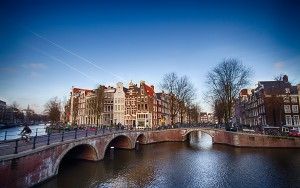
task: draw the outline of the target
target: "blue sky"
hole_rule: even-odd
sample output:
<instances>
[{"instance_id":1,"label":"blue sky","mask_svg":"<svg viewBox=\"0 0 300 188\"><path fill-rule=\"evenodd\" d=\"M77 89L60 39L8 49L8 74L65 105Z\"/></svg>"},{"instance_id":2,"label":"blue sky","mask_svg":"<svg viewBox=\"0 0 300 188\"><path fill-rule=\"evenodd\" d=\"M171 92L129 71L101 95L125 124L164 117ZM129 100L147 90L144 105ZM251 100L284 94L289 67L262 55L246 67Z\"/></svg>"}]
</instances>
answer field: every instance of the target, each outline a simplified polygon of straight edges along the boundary
<instances>
[{"instance_id":1,"label":"blue sky","mask_svg":"<svg viewBox=\"0 0 300 188\"><path fill-rule=\"evenodd\" d=\"M205 80L207 72L225 58L238 58L246 65L252 67L255 74L252 79L252 87L259 80L271 80L277 74L286 73L295 84L300 83L300 4L295 1L224 1L166 1L118 1L82 2L62 3L53 1L5 2L1 1L0 8L0 99L11 103L16 100L23 107L29 105L38 112L42 111L45 103L51 98L57 96L62 99L68 97L71 86L87 88L93 88L98 84L114 85L118 81L123 81L126 85L131 80L138 82L144 80L150 84L154 84L159 92L158 86L163 74L174 71L181 75L187 75L193 82L197 88L198 100L206 111L208 106L202 96L205 91Z\"/></svg>"}]
</instances>

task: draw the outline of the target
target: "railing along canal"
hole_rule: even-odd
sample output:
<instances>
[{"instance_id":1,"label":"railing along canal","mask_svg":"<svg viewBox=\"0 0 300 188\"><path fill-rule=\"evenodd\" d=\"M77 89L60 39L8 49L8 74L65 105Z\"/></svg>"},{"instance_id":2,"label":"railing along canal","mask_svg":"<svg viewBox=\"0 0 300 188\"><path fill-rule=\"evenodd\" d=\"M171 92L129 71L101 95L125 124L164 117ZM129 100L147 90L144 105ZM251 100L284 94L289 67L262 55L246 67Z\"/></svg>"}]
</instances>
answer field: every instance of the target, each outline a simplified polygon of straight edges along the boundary
<instances>
[{"instance_id":1,"label":"railing along canal","mask_svg":"<svg viewBox=\"0 0 300 188\"><path fill-rule=\"evenodd\" d=\"M88 127L84 129L76 129L67 131L63 130L59 132L55 133L56 132L52 133L51 132L50 130L47 134L38 136L40 133L45 132L45 130L41 131L42 129L36 131L32 133L29 140L24 139L20 138L8 140L7 137L12 135L9 135L9 132L5 132L5 134L0 142L0 156L3 156L13 154L18 154L18 153L34 149L39 148L43 146L49 145L66 141L75 140L89 137L99 135L104 135L114 133L126 132L128 130L113 128Z\"/></svg>"}]
</instances>

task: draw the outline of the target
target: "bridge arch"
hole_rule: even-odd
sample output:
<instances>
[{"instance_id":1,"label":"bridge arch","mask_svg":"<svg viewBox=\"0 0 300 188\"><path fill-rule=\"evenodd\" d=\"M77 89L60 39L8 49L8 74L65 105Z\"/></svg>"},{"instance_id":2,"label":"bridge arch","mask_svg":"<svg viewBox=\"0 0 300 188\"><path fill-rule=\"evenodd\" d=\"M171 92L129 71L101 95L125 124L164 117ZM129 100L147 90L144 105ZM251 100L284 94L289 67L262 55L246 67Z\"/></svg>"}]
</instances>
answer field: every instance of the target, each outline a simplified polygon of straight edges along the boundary
<instances>
[{"instance_id":1,"label":"bridge arch","mask_svg":"<svg viewBox=\"0 0 300 188\"><path fill-rule=\"evenodd\" d=\"M142 144L147 144L147 137L142 133L138 135L136 139L136 140L135 144L137 141Z\"/></svg>"},{"instance_id":2,"label":"bridge arch","mask_svg":"<svg viewBox=\"0 0 300 188\"><path fill-rule=\"evenodd\" d=\"M190 130L187 130L183 135L184 140L187 140L188 139L190 134L193 132L200 132L208 134L212 139L212 142L214 142L214 131L207 130L203 129L194 129Z\"/></svg>"},{"instance_id":3,"label":"bridge arch","mask_svg":"<svg viewBox=\"0 0 300 188\"><path fill-rule=\"evenodd\" d=\"M104 152L106 152L108 148L113 147L121 149L132 149L134 145L131 138L125 135L118 135L114 137L109 141L108 141L104 148L105 148Z\"/></svg>"},{"instance_id":4,"label":"bridge arch","mask_svg":"<svg viewBox=\"0 0 300 188\"><path fill-rule=\"evenodd\" d=\"M68 157L85 160L96 161L100 160L99 155L97 148L92 145L85 143L80 143L71 146L62 152L58 158L56 160L54 165L53 170L54 175L58 174L59 170L60 167L64 159L68 158Z\"/></svg>"}]
</instances>

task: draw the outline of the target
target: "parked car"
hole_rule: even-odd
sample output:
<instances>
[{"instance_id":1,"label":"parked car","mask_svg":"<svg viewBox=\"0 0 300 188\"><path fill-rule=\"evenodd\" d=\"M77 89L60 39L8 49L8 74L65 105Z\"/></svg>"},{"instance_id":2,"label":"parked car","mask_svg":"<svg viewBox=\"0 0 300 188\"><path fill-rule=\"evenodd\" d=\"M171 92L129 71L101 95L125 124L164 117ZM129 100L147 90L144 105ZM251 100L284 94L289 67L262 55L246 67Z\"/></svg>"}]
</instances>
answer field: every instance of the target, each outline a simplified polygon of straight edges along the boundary
<instances>
[{"instance_id":1,"label":"parked car","mask_svg":"<svg viewBox=\"0 0 300 188\"><path fill-rule=\"evenodd\" d=\"M233 127L226 128L226 131L237 132L237 127L233 126Z\"/></svg>"},{"instance_id":2,"label":"parked car","mask_svg":"<svg viewBox=\"0 0 300 188\"><path fill-rule=\"evenodd\" d=\"M296 137L300 137L300 132L297 130L291 130L288 135L291 136Z\"/></svg>"}]
</instances>

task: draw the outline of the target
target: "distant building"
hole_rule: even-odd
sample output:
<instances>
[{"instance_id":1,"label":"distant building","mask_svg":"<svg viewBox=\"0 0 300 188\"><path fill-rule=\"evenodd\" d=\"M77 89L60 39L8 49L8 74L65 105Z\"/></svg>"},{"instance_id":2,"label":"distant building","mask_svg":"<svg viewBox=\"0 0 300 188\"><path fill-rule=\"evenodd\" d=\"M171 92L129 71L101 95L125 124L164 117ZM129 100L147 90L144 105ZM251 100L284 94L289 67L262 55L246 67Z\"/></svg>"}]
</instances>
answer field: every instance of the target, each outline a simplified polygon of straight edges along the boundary
<instances>
[{"instance_id":1,"label":"distant building","mask_svg":"<svg viewBox=\"0 0 300 188\"><path fill-rule=\"evenodd\" d=\"M217 123L216 118L215 120L214 114L210 113L207 114L208 118L208 122L211 123Z\"/></svg>"},{"instance_id":2,"label":"distant building","mask_svg":"<svg viewBox=\"0 0 300 188\"><path fill-rule=\"evenodd\" d=\"M163 92L159 93L156 93L157 103L157 115L158 125L160 126L165 125L169 125L171 122L170 118L169 95Z\"/></svg>"},{"instance_id":3,"label":"distant building","mask_svg":"<svg viewBox=\"0 0 300 188\"><path fill-rule=\"evenodd\" d=\"M0 110L2 110L6 109L6 102L5 102L1 100L0 101Z\"/></svg>"},{"instance_id":4,"label":"distant building","mask_svg":"<svg viewBox=\"0 0 300 188\"><path fill-rule=\"evenodd\" d=\"M200 112L200 123L208 123L209 121L208 115L207 112Z\"/></svg>"},{"instance_id":5,"label":"distant building","mask_svg":"<svg viewBox=\"0 0 300 188\"><path fill-rule=\"evenodd\" d=\"M239 98L237 99L235 103L234 114L234 118L236 123L245 125L247 124L246 111L246 106L247 102L250 97L251 93L251 89L242 89L239 94Z\"/></svg>"},{"instance_id":6,"label":"distant building","mask_svg":"<svg viewBox=\"0 0 300 188\"><path fill-rule=\"evenodd\" d=\"M1 124L4 123L5 118L5 114L7 106L6 107L6 102L5 102L1 100L0 101L0 122Z\"/></svg>"}]
</instances>

